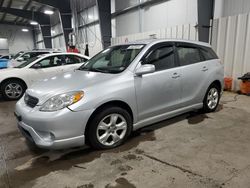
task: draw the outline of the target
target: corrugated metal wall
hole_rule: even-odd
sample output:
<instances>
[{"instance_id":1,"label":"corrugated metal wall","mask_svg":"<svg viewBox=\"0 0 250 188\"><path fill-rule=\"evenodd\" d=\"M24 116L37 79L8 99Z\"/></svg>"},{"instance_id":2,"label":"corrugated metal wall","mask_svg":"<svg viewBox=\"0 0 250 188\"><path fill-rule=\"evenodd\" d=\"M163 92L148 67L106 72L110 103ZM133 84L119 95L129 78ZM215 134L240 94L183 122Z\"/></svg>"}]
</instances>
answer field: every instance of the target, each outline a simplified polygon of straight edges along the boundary
<instances>
[{"instance_id":1,"label":"corrugated metal wall","mask_svg":"<svg viewBox=\"0 0 250 188\"><path fill-rule=\"evenodd\" d=\"M158 30L141 33L140 33L129 35L114 38L113 37L111 41L112 45L114 45L128 42L132 41L145 39L149 39L151 35L153 35L157 38L175 38L191 40L198 40L198 32L196 28L195 29L195 24L183 24L185 25L181 25Z\"/></svg>"},{"instance_id":2,"label":"corrugated metal wall","mask_svg":"<svg viewBox=\"0 0 250 188\"><path fill-rule=\"evenodd\" d=\"M211 42L213 47L218 54L224 64L225 76L232 77L233 79L233 89L238 91L239 87L239 82L237 78L241 76L247 72L250 72L250 14L242 14L240 15L227 17L215 19L213 25Z\"/></svg>"}]
</instances>

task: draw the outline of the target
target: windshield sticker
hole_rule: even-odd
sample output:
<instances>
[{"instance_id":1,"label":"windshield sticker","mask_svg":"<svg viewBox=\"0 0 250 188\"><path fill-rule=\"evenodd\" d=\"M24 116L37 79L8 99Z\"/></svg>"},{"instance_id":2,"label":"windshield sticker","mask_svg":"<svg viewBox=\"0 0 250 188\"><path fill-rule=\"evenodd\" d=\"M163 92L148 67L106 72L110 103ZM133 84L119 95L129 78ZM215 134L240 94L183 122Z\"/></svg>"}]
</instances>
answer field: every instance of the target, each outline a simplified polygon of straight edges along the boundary
<instances>
[{"instance_id":1,"label":"windshield sticker","mask_svg":"<svg viewBox=\"0 0 250 188\"><path fill-rule=\"evenodd\" d=\"M135 50L143 48L143 45L132 45L128 47L127 50L132 49L130 50Z\"/></svg>"}]
</instances>

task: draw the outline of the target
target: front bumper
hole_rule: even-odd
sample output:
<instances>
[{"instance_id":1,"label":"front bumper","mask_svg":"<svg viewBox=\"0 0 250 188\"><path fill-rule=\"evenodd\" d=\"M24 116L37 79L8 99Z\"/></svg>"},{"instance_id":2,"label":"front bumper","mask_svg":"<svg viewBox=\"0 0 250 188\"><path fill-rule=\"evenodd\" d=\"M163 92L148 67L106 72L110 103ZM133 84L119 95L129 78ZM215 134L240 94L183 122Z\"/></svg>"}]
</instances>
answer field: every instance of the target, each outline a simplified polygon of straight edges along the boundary
<instances>
[{"instance_id":1,"label":"front bumper","mask_svg":"<svg viewBox=\"0 0 250 188\"><path fill-rule=\"evenodd\" d=\"M83 146L85 143L85 138L84 134L86 125L89 118L93 111L90 110L82 111L78 112L74 112L66 108L62 110L54 112L43 112L39 111L39 107L31 108L26 105L22 98L16 105L15 115L17 116L18 122L18 126L24 136L31 141L35 143L38 147L50 149L62 149L80 146Z\"/></svg>"}]
</instances>

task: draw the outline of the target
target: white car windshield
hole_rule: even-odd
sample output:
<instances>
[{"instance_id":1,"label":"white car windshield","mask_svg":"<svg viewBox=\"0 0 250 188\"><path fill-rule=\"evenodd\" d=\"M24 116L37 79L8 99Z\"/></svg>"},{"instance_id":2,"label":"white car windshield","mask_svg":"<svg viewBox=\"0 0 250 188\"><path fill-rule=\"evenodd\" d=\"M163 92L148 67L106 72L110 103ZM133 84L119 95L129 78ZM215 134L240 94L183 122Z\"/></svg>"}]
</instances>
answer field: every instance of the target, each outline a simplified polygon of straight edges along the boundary
<instances>
[{"instance_id":1,"label":"white car windshield","mask_svg":"<svg viewBox=\"0 0 250 188\"><path fill-rule=\"evenodd\" d=\"M39 55L41 56L34 57L19 65L14 68L23 68L30 64L31 63L42 57L43 57L43 55Z\"/></svg>"}]
</instances>

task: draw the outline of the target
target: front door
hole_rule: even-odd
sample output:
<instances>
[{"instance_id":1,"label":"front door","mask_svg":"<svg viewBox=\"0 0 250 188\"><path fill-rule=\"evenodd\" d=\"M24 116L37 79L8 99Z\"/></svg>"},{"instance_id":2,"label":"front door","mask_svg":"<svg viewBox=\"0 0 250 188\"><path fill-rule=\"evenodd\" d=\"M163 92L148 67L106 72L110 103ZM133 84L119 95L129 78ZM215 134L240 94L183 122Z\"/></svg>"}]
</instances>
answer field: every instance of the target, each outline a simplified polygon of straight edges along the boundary
<instances>
[{"instance_id":1,"label":"front door","mask_svg":"<svg viewBox=\"0 0 250 188\"><path fill-rule=\"evenodd\" d=\"M142 59L142 64L154 64L156 69L157 70L153 73L135 77L135 85L137 101L138 109L138 121L166 113L179 108L181 95L181 85L180 80L181 76L180 72L180 68L176 65L175 58L174 48L172 44L165 43L156 46L149 50L148 54Z\"/></svg>"}]
</instances>

